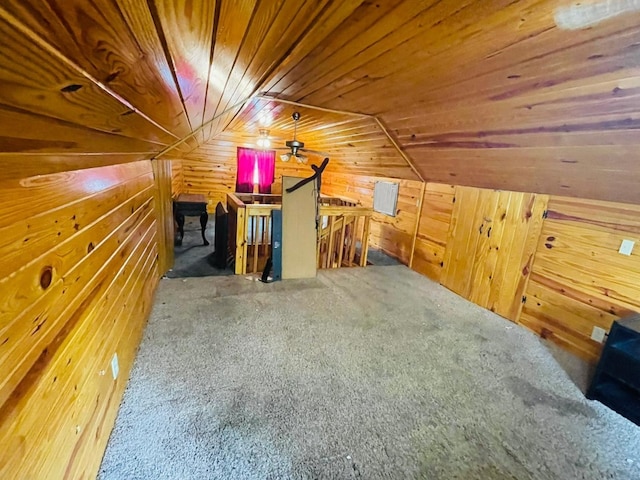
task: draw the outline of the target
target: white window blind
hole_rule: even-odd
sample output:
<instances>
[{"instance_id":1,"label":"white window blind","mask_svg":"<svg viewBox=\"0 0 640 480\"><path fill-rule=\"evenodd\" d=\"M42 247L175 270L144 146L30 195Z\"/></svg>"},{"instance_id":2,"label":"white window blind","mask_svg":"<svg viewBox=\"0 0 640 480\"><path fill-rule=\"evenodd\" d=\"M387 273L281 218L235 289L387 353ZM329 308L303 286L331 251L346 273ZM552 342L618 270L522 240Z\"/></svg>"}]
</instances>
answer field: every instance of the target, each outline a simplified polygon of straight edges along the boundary
<instances>
[{"instance_id":1,"label":"white window blind","mask_svg":"<svg viewBox=\"0 0 640 480\"><path fill-rule=\"evenodd\" d=\"M374 201L373 210L391 216L396 216L397 202L399 187L399 183L380 181L376 181L374 187Z\"/></svg>"}]
</instances>

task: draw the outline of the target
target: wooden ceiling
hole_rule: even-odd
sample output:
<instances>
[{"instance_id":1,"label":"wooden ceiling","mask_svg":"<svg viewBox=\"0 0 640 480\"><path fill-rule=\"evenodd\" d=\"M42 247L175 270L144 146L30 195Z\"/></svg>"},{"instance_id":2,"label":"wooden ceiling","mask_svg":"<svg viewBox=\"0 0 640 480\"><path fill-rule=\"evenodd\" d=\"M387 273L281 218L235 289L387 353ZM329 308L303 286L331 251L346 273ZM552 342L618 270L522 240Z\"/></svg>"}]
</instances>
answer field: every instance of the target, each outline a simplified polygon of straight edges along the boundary
<instances>
[{"instance_id":1,"label":"wooden ceiling","mask_svg":"<svg viewBox=\"0 0 640 480\"><path fill-rule=\"evenodd\" d=\"M154 156L179 142L172 155L215 142L222 131L250 134L260 109L276 109L279 115L270 131L278 142L289 139L291 106L248 98L260 94L340 112L301 108L300 136L310 148L329 152L336 166L352 173L417 178L409 164L413 163L425 179L457 184L569 195L640 203L640 195L633 188L640 179L638 137L640 102L640 13L630 12L579 30L558 29L553 18L558 8L576 3L569 0L429 0L356 0L4 0L0 12L0 156L29 161L61 157L109 155L115 161ZM409 162L395 149L376 121L386 127L408 157Z\"/></svg>"},{"instance_id":2,"label":"wooden ceiling","mask_svg":"<svg viewBox=\"0 0 640 480\"><path fill-rule=\"evenodd\" d=\"M240 143L255 145L261 130L267 130L272 147L280 153L290 152L285 142L294 138L294 121L292 117L294 112L300 113L297 129L296 140L304 142L306 149L323 152L317 155L307 155L312 163L320 163L325 155L330 158L329 170L338 171L348 171L355 174L398 177L418 178L398 149L394 145L383 129L372 116L358 115L327 111L258 98L250 101L240 113L228 126L227 131L233 133Z\"/></svg>"}]
</instances>

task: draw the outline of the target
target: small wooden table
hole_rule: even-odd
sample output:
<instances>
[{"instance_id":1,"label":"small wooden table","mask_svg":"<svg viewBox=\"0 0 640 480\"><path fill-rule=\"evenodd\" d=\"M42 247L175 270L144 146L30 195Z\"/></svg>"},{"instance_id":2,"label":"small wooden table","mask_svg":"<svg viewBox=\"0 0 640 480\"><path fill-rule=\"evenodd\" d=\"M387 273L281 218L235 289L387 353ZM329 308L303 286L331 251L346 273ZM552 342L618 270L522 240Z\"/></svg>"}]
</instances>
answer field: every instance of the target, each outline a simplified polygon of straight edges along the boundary
<instances>
[{"instance_id":1,"label":"small wooden table","mask_svg":"<svg viewBox=\"0 0 640 480\"><path fill-rule=\"evenodd\" d=\"M174 217L178 226L178 233L175 238L175 246L181 246L184 235L184 228L185 216L199 216L200 220L202 237L205 246L209 244L205 236L205 230L208 222L207 203L206 197L201 194L180 194L177 199L173 201Z\"/></svg>"}]
</instances>

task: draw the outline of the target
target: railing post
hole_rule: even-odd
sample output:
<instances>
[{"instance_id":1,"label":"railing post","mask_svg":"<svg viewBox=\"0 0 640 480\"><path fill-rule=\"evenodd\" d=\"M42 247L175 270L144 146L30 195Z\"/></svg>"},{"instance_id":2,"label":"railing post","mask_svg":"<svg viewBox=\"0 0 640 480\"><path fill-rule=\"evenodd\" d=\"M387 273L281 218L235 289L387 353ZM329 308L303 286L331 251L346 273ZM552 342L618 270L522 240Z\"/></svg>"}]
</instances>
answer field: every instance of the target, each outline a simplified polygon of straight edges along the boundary
<instances>
[{"instance_id":1,"label":"railing post","mask_svg":"<svg viewBox=\"0 0 640 480\"><path fill-rule=\"evenodd\" d=\"M348 256L349 266L353 265L355 257L358 229L360 217L356 216L354 218L352 226L350 230L350 248Z\"/></svg>"},{"instance_id":2,"label":"railing post","mask_svg":"<svg viewBox=\"0 0 640 480\"><path fill-rule=\"evenodd\" d=\"M366 216L364 220L364 225L362 243L362 249L360 259L360 266L365 267L367 263L368 249L369 238L370 226L370 216Z\"/></svg>"},{"instance_id":3,"label":"railing post","mask_svg":"<svg viewBox=\"0 0 640 480\"><path fill-rule=\"evenodd\" d=\"M244 236L242 245L243 267L242 274L247 274L248 250L249 224L250 214L245 206L244 210L245 211L244 226Z\"/></svg>"},{"instance_id":4,"label":"railing post","mask_svg":"<svg viewBox=\"0 0 640 480\"><path fill-rule=\"evenodd\" d=\"M335 220L336 218L333 214L330 218L329 244L328 249L328 257L327 268L333 268L334 247L335 227Z\"/></svg>"},{"instance_id":5,"label":"railing post","mask_svg":"<svg viewBox=\"0 0 640 480\"><path fill-rule=\"evenodd\" d=\"M253 263L252 274L258 271L259 240L258 236L259 234L259 226L260 216L252 216L254 225L253 232Z\"/></svg>"},{"instance_id":6,"label":"railing post","mask_svg":"<svg viewBox=\"0 0 640 480\"><path fill-rule=\"evenodd\" d=\"M236 240L235 263L235 274L244 274L246 270L246 257L243 250L246 248L246 236L245 232L246 220L246 208L242 207L237 208L236 221Z\"/></svg>"},{"instance_id":7,"label":"railing post","mask_svg":"<svg viewBox=\"0 0 640 480\"><path fill-rule=\"evenodd\" d=\"M338 268L342 267L342 264L345 246L344 247L346 229L347 227L347 217L343 215L342 227L340 235L340 241L338 255Z\"/></svg>"}]
</instances>

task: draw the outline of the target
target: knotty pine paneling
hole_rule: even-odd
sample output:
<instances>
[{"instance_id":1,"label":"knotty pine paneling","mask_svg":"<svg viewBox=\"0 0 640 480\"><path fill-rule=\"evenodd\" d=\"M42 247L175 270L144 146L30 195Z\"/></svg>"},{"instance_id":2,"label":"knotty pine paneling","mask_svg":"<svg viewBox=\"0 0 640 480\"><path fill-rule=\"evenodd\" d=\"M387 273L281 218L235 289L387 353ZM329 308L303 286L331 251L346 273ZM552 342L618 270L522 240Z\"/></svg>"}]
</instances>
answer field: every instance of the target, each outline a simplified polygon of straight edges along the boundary
<instances>
[{"instance_id":1,"label":"knotty pine paneling","mask_svg":"<svg viewBox=\"0 0 640 480\"><path fill-rule=\"evenodd\" d=\"M496 305L484 300L492 298L491 289L501 292L505 305L512 304L508 299L525 297L519 316L504 315L567 350L591 362L597 361L603 346L590 338L594 325L608 331L614 320L640 310L640 254L635 250L630 257L619 254L618 250L623 239L640 242L640 207L636 205L552 196L548 199L547 214L537 235L534 256L510 255L512 261L502 263L503 267L499 270L500 261L487 255L478 260L478 250L503 255L507 246L503 240L493 245L479 242L478 225L493 225L496 216L490 213L501 205L507 211L518 211L523 205L505 197L529 195L515 192L496 192L468 187L455 187L447 185L427 184L414 255L413 269L447 286L449 271L441 267L438 260L440 255L456 258L454 287L462 296L501 313ZM513 236L511 247L529 251L534 235L527 235L527 240L516 239L514 225L502 227L502 240L507 234ZM518 288L515 294L501 278L517 279ZM531 220L538 216L541 207L532 208ZM469 226L464 234L458 232L460 222ZM522 293L520 287L527 272L530 276ZM448 237L451 221L454 229ZM458 193L453 203L453 190ZM492 245L500 249L491 251Z\"/></svg>"},{"instance_id":2,"label":"knotty pine paneling","mask_svg":"<svg viewBox=\"0 0 640 480\"><path fill-rule=\"evenodd\" d=\"M640 206L635 205L551 196L549 201L547 217L544 222L526 294L526 300L519 323L534 331L543 337L588 360L595 361L600 356L601 345L590 338L594 325L609 331L612 320L640 311L640 256L637 245L640 240ZM631 256L620 255L618 250L623 239L636 241L636 247Z\"/></svg>"},{"instance_id":3,"label":"knotty pine paneling","mask_svg":"<svg viewBox=\"0 0 640 480\"><path fill-rule=\"evenodd\" d=\"M296 138L304 143L307 149L319 152L320 159L326 156L332 160L326 170L341 173L349 173L357 175L417 179L411 168L374 119L366 116L324 111L257 98L245 107L240 115L229 125L228 131L235 132L235 142L255 143L261 129L267 129L271 142L271 147L277 149L279 153L287 153L286 141L294 138L294 122L291 115L297 111L301 116L298 122ZM260 123L263 118L270 119L267 125Z\"/></svg>"},{"instance_id":4,"label":"knotty pine paneling","mask_svg":"<svg viewBox=\"0 0 640 480\"><path fill-rule=\"evenodd\" d=\"M147 5L152 6L152 14L156 23L156 29L162 32L171 66L179 87L192 131L202 125L206 99L211 58L213 50L212 39L217 27L215 14L218 2L201 1L197 2L176 2L172 0L155 0Z\"/></svg>"},{"instance_id":5,"label":"knotty pine paneling","mask_svg":"<svg viewBox=\"0 0 640 480\"><path fill-rule=\"evenodd\" d=\"M174 264L174 245L175 225L173 212L172 193L172 161L165 159L157 159L152 161L152 165L154 177L154 208L156 216L157 227L158 257L158 268L160 275L164 275Z\"/></svg>"},{"instance_id":6,"label":"knotty pine paneling","mask_svg":"<svg viewBox=\"0 0 640 480\"><path fill-rule=\"evenodd\" d=\"M0 181L0 254L5 260L0 265L0 290L4 293L0 311L0 422L0 478L93 478L97 472L151 304L158 277L158 230L154 202L154 177L150 161L138 162ZM120 372L116 381L111 377L110 362L115 352L119 356Z\"/></svg>"},{"instance_id":7,"label":"knotty pine paneling","mask_svg":"<svg viewBox=\"0 0 640 480\"><path fill-rule=\"evenodd\" d=\"M496 191L466 187L456 187L454 207L447 239L441 283L454 292L471 301L513 321L519 318L523 296L532 266L543 219L548 200L548 196L516 192Z\"/></svg>"},{"instance_id":8,"label":"knotty pine paneling","mask_svg":"<svg viewBox=\"0 0 640 480\"><path fill-rule=\"evenodd\" d=\"M113 156L125 154L136 153L134 159L150 157L162 147L142 140L120 136L114 133L109 133L88 129L82 126L53 118L34 114L10 108L0 107L0 155L9 154L26 154L24 158L30 158L35 154L41 155L47 153L53 154L58 157L62 155L68 156L82 154L108 154Z\"/></svg>"},{"instance_id":9,"label":"knotty pine paneling","mask_svg":"<svg viewBox=\"0 0 640 480\"><path fill-rule=\"evenodd\" d=\"M30 154L16 154L0 152L0 181L9 180L18 180L38 175L60 173L140 161L141 153L116 154L102 153L89 153L72 155L63 153L58 154L52 153L44 155Z\"/></svg>"},{"instance_id":10,"label":"knotty pine paneling","mask_svg":"<svg viewBox=\"0 0 640 480\"><path fill-rule=\"evenodd\" d=\"M314 105L377 115L393 131L426 180L450 184L640 203L636 186L640 178L637 127L638 70L637 53L640 13L629 13L601 22L586 29L567 31L555 26L553 13L560 3L553 1L438 2L421 5L409 1L362 5L334 34L323 39L292 68L275 72L265 88L275 95Z\"/></svg>"},{"instance_id":11,"label":"knotty pine paneling","mask_svg":"<svg viewBox=\"0 0 640 480\"><path fill-rule=\"evenodd\" d=\"M90 80L79 70L42 45L38 40L31 37L10 17L4 19L0 8L0 34L4 40L0 47L0 52L3 62L0 72L0 104L3 110L15 111L29 113L34 116L50 118L84 127L89 135L92 131L103 132L144 141L156 145L157 150L175 141L177 137L130 108L121 101L105 91L101 86ZM22 128L30 128L26 123Z\"/></svg>"},{"instance_id":12,"label":"knotty pine paneling","mask_svg":"<svg viewBox=\"0 0 640 480\"><path fill-rule=\"evenodd\" d=\"M193 194L204 194L208 200L208 212L214 212L216 205L220 202L226 205L226 195L235 191L236 175L236 145L230 142L217 141L200 147L182 157L183 181L183 192Z\"/></svg>"},{"instance_id":13,"label":"knotty pine paneling","mask_svg":"<svg viewBox=\"0 0 640 480\"><path fill-rule=\"evenodd\" d=\"M422 183L417 181L392 179L393 178L358 176L329 173L323 176L322 185L322 194L350 198L367 207L372 207L374 186L376 181L392 181L400 184L397 208L397 215L393 217L374 212L370 228L370 246L381 249L386 253L396 258L405 265L409 264L415 231L418 220Z\"/></svg>"},{"instance_id":14,"label":"knotty pine paneling","mask_svg":"<svg viewBox=\"0 0 640 480\"><path fill-rule=\"evenodd\" d=\"M205 140L223 131L238 111L233 108L228 116L220 114L250 95L263 90L262 86L275 72L288 70L316 44L322 39L332 35L363 1L359 0L348 0L340 2L328 0L314 1L285 0L281 2L259 2L253 1L233 2L223 1L220 8L219 21L210 72L205 121L220 115L219 120L212 123L210 128L205 129Z\"/></svg>"},{"instance_id":15,"label":"knotty pine paneling","mask_svg":"<svg viewBox=\"0 0 640 480\"><path fill-rule=\"evenodd\" d=\"M156 30L150 10L144 2L68 0L53 0L44 2L36 0L7 0L2 7L19 22L82 70L124 99L173 135L175 140L190 133L189 125L175 80L163 49L161 35Z\"/></svg>"},{"instance_id":16,"label":"knotty pine paneling","mask_svg":"<svg viewBox=\"0 0 640 480\"><path fill-rule=\"evenodd\" d=\"M194 149L228 130L254 136L255 110L238 102L256 93L323 108L323 115L303 112L300 135L309 148L330 153L330 171L355 175L417 179L400 154L381 135L371 115L382 121L421 173L429 182L635 203L640 203L636 187L640 177L637 132L639 12L630 12L579 30L562 30L553 23L557 0L536 0L479 2L394 0L386 2L346 1L208 2L48 0L7 0L0 8L0 31L4 37L0 74L0 152L144 154L148 158L210 120L215 120L186 143ZM273 130L279 145L291 135L276 132L284 123ZM192 187L207 192L211 182L203 180ZM329 109L365 115L344 117Z\"/></svg>"},{"instance_id":17,"label":"knotty pine paneling","mask_svg":"<svg viewBox=\"0 0 640 480\"><path fill-rule=\"evenodd\" d=\"M427 183L425 189L418 229L415 243L413 261L410 268L438 282L440 281L451 218L454 206L455 187L451 185L431 183Z\"/></svg>"},{"instance_id":18,"label":"knotty pine paneling","mask_svg":"<svg viewBox=\"0 0 640 480\"><path fill-rule=\"evenodd\" d=\"M175 198L181 194L184 190L184 178L183 163L181 158L174 158L171 162L171 190L172 198Z\"/></svg>"},{"instance_id":19,"label":"knotty pine paneling","mask_svg":"<svg viewBox=\"0 0 640 480\"><path fill-rule=\"evenodd\" d=\"M375 213L371 223L371 245L381 249L408 265L411 255L411 250L419 209L421 182L398 180L382 177L370 177L343 175L328 171L323 176L322 190L324 194L348 197L358 201L364 206L372 206L374 181L379 180L399 181L401 186L398 204L398 216L390 217ZM184 191L188 193L201 193L208 197L208 209L212 212L218 202L226 203L226 194L235 191L237 156L237 140L245 139L241 146L253 147L249 139L230 132L225 132L209 143L189 153L182 158L184 177ZM275 182L272 188L273 193L281 193L281 176L308 177L314 173L310 166L293 162L283 162L276 156ZM318 164L322 161L321 157L310 156L310 163Z\"/></svg>"},{"instance_id":20,"label":"knotty pine paneling","mask_svg":"<svg viewBox=\"0 0 640 480\"><path fill-rule=\"evenodd\" d=\"M226 194L235 192L237 164L237 146L255 148L255 137L247 137L230 131L218 135L215 139L185 155L181 158L184 181L183 189L185 193L195 193L204 194L208 200L208 210L213 213L218 202L226 204ZM314 173L310 166L292 162L282 162L276 153L275 181L272 189L272 193L281 193L282 175L306 177ZM321 159L316 158L310 161L320 163Z\"/></svg>"}]
</instances>

